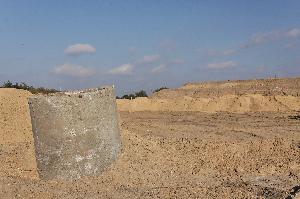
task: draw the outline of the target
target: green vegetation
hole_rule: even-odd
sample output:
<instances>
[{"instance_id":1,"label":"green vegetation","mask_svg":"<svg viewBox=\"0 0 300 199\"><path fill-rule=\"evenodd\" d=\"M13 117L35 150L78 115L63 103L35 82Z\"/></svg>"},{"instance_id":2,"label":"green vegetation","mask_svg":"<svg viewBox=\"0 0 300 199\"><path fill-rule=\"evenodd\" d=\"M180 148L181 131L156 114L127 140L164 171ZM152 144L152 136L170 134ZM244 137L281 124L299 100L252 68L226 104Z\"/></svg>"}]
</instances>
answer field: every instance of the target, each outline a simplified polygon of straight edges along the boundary
<instances>
[{"instance_id":1,"label":"green vegetation","mask_svg":"<svg viewBox=\"0 0 300 199\"><path fill-rule=\"evenodd\" d=\"M43 87L34 88L33 86L30 86L23 82L19 83L16 83L14 84L8 80L9 81L4 82L2 86L0 87L3 88L13 88L26 90L34 94L40 93L45 94L60 92L58 90L45 88Z\"/></svg>"},{"instance_id":2,"label":"green vegetation","mask_svg":"<svg viewBox=\"0 0 300 199\"><path fill-rule=\"evenodd\" d=\"M142 90L134 93L128 94L126 94L121 97L118 96L115 98L120 99L134 99L138 97L148 97L147 93L145 92L147 91ZM154 90L153 93L158 92L165 89L169 89L166 87L161 87L159 88Z\"/></svg>"},{"instance_id":3,"label":"green vegetation","mask_svg":"<svg viewBox=\"0 0 300 199\"><path fill-rule=\"evenodd\" d=\"M142 90L137 92L136 92L133 94L126 94L121 97L118 97L117 95L117 99L134 99L138 97L148 97L147 93L145 92L147 91Z\"/></svg>"},{"instance_id":4,"label":"green vegetation","mask_svg":"<svg viewBox=\"0 0 300 199\"><path fill-rule=\"evenodd\" d=\"M162 88L155 89L153 92L153 93L158 92L165 89L169 89L166 87L160 87Z\"/></svg>"}]
</instances>

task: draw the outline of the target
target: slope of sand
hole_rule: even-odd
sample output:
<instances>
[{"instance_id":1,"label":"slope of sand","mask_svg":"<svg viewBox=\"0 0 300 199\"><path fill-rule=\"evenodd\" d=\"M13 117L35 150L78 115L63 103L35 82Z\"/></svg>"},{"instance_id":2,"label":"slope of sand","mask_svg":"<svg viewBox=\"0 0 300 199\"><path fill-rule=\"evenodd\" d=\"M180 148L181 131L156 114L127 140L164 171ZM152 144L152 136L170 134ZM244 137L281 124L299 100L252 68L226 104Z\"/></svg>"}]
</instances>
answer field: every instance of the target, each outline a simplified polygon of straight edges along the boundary
<instances>
[{"instance_id":1,"label":"slope of sand","mask_svg":"<svg viewBox=\"0 0 300 199\"><path fill-rule=\"evenodd\" d=\"M0 97L0 107L1 105L0 114L0 121L1 129L3 137L0 140L0 144L10 142L17 142L32 141L32 137L30 133L31 131L31 122L27 102L27 98L32 94L29 92L21 90L1 88Z\"/></svg>"},{"instance_id":2,"label":"slope of sand","mask_svg":"<svg viewBox=\"0 0 300 199\"><path fill-rule=\"evenodd\" d=\"M284 96L289 95L298 97L300 94L300 78L286 78L282 79L270 79L248 80L236 80L220 81L210 82L188 83L183 86L179 88L163 90L153 95L153 98L173 99L177 98L181 98L184 96L188 96L193 98L197 98L218 97L226 95L237 95L254 94L258 94L266 96L275 96L280 95Z\"/></svg>"},{"instance_id":3,"label":"slope of sand","mask_svg":"<svg viewBox=\"0 0 300 199\"><path fill-rule=\"evenodd\" d=\"M258 94L247 94L242 96L234 95L225 95L220 97L206 98L194 98L187 96L180 98L173 99L151 98L137 98L132 100L122 99L117 99L119 110L124 111L191 111L198 111L211 113L216 112L222 112L222 111L238 113L253 112L267 112L300 111L300 97L290 96L265 96Z\"/></svg>"},{"instance_id":4,"label":"slope of sand","mask_svg":"<svg viewBox=\"0 0 300 199\"><path fill-rule=\"evenodd\" d=\"M48 181L40 180L36 173L36 168L27 98L30 94L25 91L10 89L0 89L1 102L0 107L0 135L3 139L0 145L0 198L162 198L284 198L288 196L292 188L300 184L300 129L299 120L295 119L296 112L285 113L279 112L215 113L209 113L182 111L162 112L158 111L144 112L120 112L123 148L122 153L117 161L99 177L85 178L71 182L67 181Z\"/></svg>"},{"instance_id":5,"label":"slope of sand","mask_svg":"<svg viewBox=\"0 0 300 199\"><path fill-rule=\"evenodd\" d=\"M37 177L36 166L34 151L30 116L27 102L27 98L32 95L31 93L21 90L0 88L0 134L1 138L0 141L1 151L0 155L1 159L0 170L0 176L5 176L9 175L14 176L19 176L19 175L33 178Z\"/></svg>"},{"instance_id":6,"label":"slope of sand","mask_svg":"<svg viewBox=\"0 0 300 199\"><path fill-rule=\"evenodd\" d=\"M218 112L232 112L236 113L255 112L275 112L298 111L300 110L300 78L288 78L284 79L243 80L233 81L207 82L201 83L189 83L179 88L173 89L166 89L155 93L148 98L138 98L131 100L121 99L117 100L118 106L121 111L194 111L198 111L211 113Z\"/></svg>"}]
</instances>

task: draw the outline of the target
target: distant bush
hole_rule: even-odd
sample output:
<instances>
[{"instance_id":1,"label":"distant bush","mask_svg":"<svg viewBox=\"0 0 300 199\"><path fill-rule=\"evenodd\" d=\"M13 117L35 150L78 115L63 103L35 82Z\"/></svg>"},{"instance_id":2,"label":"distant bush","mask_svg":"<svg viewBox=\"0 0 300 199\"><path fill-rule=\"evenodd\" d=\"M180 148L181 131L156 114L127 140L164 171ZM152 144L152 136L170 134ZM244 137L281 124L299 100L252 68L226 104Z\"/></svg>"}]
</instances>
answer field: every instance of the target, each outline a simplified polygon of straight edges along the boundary
<instances>
[{"instance_id":1,"label":"distant bush","mask_svg":"<svg viewBox=\"0 0 300 199\"><path fill-rule=\"evenodd\" d=\"M117 95L117 99L134 99L140 97L148 97L147 93L145 92L147 91L142 90L137 92L136 92L133 94L126 94L121 97L118 97Z\"/></svg>"},{"instance_id":2,"label":"distant bush","mask_svg":"<svg viewBox=\"0 0 300 199\"><path fill-rule=\"evenodd\" d=\"M32 86L30 86L23 82L19 83L16 83L14 84L8 80L9 81L4 82L2 86L0 87L5 88L13 88L26 90L34 94L40 93L45 94L60 92L58 90L54 89L50 89L42 87L35 88Z\"/></svg>"},{"instance_id":3,"label":"distant bush","mask_svg":"<svg viewBox=\"0 0 300 199\"><path fill-rule=\"evenodd\" d=\"M148 97L148 96L146 92L147 91L142 90L138 92L137 92L134 94L136 98L137 97Z\"/></svg>"},{"instance_id":4,"label":"distant bush","mask_svg":"<svg viewBox=\"0 0 300 199\"><path fill-rule=\"evenodd\" d=\"M162 88L155 89L153 92L153 93L158 92L165 89L169 89L166 87L160 87Z\"/></svg>"}]
</instances>

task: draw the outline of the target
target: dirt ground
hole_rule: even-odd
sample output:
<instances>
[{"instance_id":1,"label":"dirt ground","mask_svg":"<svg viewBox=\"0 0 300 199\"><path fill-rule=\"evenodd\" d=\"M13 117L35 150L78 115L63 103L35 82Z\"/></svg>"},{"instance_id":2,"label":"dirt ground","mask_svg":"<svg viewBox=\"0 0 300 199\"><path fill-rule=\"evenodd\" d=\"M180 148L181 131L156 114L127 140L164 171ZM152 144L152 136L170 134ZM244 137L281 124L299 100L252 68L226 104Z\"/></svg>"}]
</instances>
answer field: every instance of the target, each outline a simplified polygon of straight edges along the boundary
<instances>
[{"instance_id":1,"label":"dirt ground","mask_svg":"<svg viewBox=\"0 0 300 199\"><path fill-rule=\"evenodd\" d=\"M118 160L99 177L85 178L74 181L47 181L39 179L37 174L27 97L32 95L25 91L10 89L0 89L0 133L1 137L0 146L0 198L164 198L285 198L297 192L300 184L300 121L299 112L291 109L267 111L257 111L249 110L241 112L227 111L208 111L204 112L187 110L181 111L138 111L134 110L120 111L120 122L122 134L123 150Z\"/></svg>"}]
</instances>

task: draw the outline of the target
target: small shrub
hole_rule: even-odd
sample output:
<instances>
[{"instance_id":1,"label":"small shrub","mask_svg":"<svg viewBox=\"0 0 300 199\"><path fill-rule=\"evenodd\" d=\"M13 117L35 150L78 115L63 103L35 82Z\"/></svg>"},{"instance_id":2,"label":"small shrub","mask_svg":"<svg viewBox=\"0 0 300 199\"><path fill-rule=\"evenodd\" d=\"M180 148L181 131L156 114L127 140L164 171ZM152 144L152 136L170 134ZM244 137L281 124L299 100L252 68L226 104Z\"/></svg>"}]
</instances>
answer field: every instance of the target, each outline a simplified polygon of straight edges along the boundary
<instances>
[{"instance_id":1,"label":"small shrub","mask_svg":"<svg viewBox=\"0 0 300 199\"><path fill-rule=\"evenodd\" d=\"M137 97L148 97L148 96L146 92L147 91L142 90L138 92L137 92L134 94L136 98Z\"/></svg>"},{"instance_id":2,"label":"small shrub","mask_svg":"<svg viewBox=\"0 0 300 199\"><path fill-rule=\"evenodd\" d=\"M169 89L166 87L160 87L162 88L155 89L153 92L153 93L158 92L165 89Z\"/></svg>"},{"instance_id":3,"label":"small shrub","mask_svg":"<svg viewBox=\"0 0 300 199\"><path fill-rule=\"evenodd\" d=\"M148 97L147 93L145 92L147 91L142 90L137 92L136 92L133 94L127 94L123 95L120 99L134 99L138 97Z\"/></svg>"}]
</instances>

